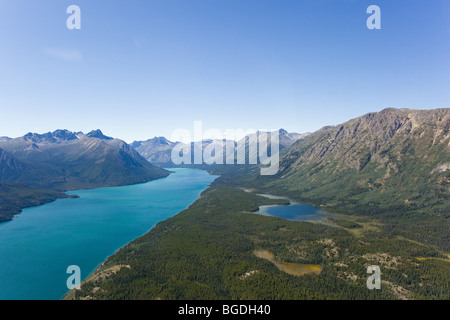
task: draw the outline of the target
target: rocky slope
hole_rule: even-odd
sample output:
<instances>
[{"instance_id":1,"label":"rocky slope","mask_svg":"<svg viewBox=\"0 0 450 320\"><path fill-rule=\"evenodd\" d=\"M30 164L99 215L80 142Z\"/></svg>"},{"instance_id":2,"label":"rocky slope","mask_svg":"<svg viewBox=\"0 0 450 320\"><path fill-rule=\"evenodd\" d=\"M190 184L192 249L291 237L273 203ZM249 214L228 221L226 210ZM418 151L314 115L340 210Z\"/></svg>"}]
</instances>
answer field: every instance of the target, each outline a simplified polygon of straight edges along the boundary
<instances>
[{"instance_id":1,"label":"rocky slope","mask_svg":"<svg viewBox=\"0 0 450 320\"><path fill-rule=\"evenodd\" d=\"M167 176L168 172L149 163L124 141L104 136L101 131L97 130L87 134L80 133L76 134L66 130L58 130L52 133L41 134L29 133L23 137L0 142L0 147L7 151L14 160L2 173L2 181L13 182L21 182L33 186L43 187L58 190L65 190L123 185L143 182ZM39 168L38 172L24 172L15 177L13 173L18 171L20 167L25 167L20 163L30 163L34 168ZM6 180L7 171L13 175Z\"/></svg>"}]
</instances>

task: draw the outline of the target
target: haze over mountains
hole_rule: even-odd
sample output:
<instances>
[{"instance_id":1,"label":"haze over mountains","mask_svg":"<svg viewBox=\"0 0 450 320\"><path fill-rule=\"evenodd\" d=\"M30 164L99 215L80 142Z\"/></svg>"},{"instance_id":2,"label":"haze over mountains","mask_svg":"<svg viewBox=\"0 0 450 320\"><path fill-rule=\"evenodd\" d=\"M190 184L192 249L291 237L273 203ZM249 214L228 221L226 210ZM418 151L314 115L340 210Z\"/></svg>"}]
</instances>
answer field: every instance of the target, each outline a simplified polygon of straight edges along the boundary
<instances>
[{"instance_id":1,"label":"haze over mountains","mask_svg":"<svg viewBox=\"0 0 450 320\"><path fill-rule=\"evenodd\" d=\"M171 157L172 150L179 142L173 142L164 137L156 137L145 141L135 141L130 145L148 161L151 163L159 166L168 167L174 166ZM244 152L243 147L244 145L248 154L249 145L249 141L257 141L255 138L258 133L247 135L247 136L238 141L222 139L207 139L203 140L202 147L203 151L209 145L214 144L223 147L224 153L225 155L225 149L226 142L233 143L236 157L239 153ZM279 129L279 146L281 150L289 146L299 139L307 136L310 134L308 133L301 134L292 132L290 133L283 129ZM191 143L191 150L194 150L194 143Z\"/></svg>"},{"instance_id":2,"label":"haze over mountains","mask_svg":"<svg viewBox=\"0 0 450 320\"><path fill-rule=\"evenodd\" d=\"M159 165L170 164L171 162L171 154L172 150L176 143L170 141L164 137L157 137L144 141L134 141L131 145L138 153L151 163Z\"/></svg>"}]
</instances>

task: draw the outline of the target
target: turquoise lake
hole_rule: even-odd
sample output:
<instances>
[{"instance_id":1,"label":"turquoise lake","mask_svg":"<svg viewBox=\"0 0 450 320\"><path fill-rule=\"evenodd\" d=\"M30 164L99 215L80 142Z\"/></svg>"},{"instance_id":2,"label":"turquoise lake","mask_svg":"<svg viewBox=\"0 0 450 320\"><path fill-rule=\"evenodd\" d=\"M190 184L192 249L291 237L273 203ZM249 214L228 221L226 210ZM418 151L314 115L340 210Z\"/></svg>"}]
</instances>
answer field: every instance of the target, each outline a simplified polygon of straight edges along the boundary
<instances>
[{"instance_id":1,"label":"turquoise lake","mask_svg":"<svg viewBox=\"0 0 450 320\"><path fill-rule=\"evenodd\" d=\"M67 278L71 275L66 273L67 267L71 265L80 266L82 279L86 278L100 264L118 249L147 232L157 223L177 214L192 204L216 177L209 175L206 171L191 169L169 169L175 172L166 178L136 185L67 192L81 197L77 199L61 199L42 206L26 209L12 221L0 224L0 299L36 299L40 300L59 299L68 291L66 284Z\"/></svg>"},{"instance_id":2,"label":"turquoise lake","mask_svg":"<svg viewBox=\"0 0 450 320\"><path fill-rule=\"evenodd\" d=\"M288 198L276 196L265 194L260 194L258 195L273 199L286 199L290 201L290 205L282 206L284 205L276 205L260 206L259 211L255 212L260 215L277 217L293 221L312 221L327 224L329 224L325 221L331 217L321 209L313 206L299 203L288 199ZM332 217L335 219L337 217Z\"/></svg>"}]
</instances>

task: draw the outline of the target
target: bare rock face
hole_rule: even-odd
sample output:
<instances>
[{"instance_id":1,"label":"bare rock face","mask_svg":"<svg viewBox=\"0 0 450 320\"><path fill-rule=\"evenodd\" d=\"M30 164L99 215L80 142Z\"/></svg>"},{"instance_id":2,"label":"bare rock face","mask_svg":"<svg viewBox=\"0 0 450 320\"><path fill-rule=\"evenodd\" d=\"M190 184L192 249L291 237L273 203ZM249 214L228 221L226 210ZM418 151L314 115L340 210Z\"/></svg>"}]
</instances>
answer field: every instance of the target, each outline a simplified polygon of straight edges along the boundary
<instances>
[{"instance_id":1,"label":"bare rock face","mask_svg":"<svg viewBox=\"0 0 450 320\"><path fill-rule=\"evenodd\" d=\"M10 154L1 149L0 150L0 181L3 181L11 178L17 175L20 175L20 171L22 170L22 164L11 156Z\"/></svg>"},{"instance_id":2,"label":"bare rock face","mask_svg":"<svg viewBox=\"0 0 450 320\"><path fill-rule=\"evenodd\" d=\"M429 149L440 149L448 147L450 140L449 127L450 109L422 110L394 109L390 108L377 113L370 113L337 126L327 127L316 132L293 145L283 162L284 168L295 167L310 163L319 163L326 165L333 166L337 169L352 168L359 170L364 169L370 162L381 168L387 168L400 161L407 152L408 147L414 148L414 151L419 152L418 156L428 158L426 154Z\"/></svg>"}]
</instances>

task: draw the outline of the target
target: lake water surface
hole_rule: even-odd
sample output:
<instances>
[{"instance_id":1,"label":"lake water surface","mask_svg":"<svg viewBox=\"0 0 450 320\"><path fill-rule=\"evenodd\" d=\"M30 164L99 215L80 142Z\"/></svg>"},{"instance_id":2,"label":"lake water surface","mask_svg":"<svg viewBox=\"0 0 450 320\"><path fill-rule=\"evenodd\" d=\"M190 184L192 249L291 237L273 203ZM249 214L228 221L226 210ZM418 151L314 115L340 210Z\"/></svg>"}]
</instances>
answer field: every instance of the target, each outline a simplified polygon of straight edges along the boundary
<instances>
[{"instance_id":1,"label":"lake water surface","mask_svg":"<svg viewBox=\"0 0 450 320\"><path fill-rule=\"evenodd\" d=\"M290 205L276 205L260 206L259 211L255 212L258 214L268 216L272 216L294 221L312 221L321 223L328 224L326 221L330 216L321 209L313 206L299 203L288 199L288 198L270 195L268 194L258 194L271 199L286 199L290 201Z\"/></svg>"},{"instance_id":2,"label":"lake water surface","mask_svg":"<svg viewBox=\"0 0 450 320\"><path fill-rule=\"evenodd\" d=\"M217 177L209 175L206 171L190 169L171 169L174 173L166 178L136 185L69 192L80 196L80 199L60 199L42 206L26 209L12 221L0 224L0 299L60 299L68 290L66 284L67 279L70 275L66 273L67 267L74 264L81 268L82 279L86 278L99 264L121 247L147 232L156 224L176 214L186 208L197 199L200 194Z\"/></svg>"}]
</instances>

